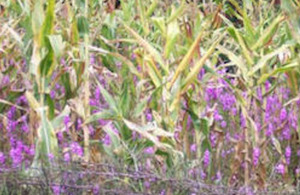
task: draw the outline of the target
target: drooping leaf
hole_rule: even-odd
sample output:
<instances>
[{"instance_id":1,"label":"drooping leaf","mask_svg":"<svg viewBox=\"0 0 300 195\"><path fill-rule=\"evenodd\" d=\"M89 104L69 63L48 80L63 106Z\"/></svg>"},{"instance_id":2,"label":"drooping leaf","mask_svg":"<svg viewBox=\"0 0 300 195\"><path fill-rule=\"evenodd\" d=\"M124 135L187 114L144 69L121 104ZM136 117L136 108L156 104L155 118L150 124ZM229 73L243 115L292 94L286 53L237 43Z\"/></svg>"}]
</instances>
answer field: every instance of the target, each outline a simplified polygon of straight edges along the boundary
<instances>
[{"instance_id":1,"label":"drooping leaf","mask_svg":"<svg viewBox=\"0 0 300 195\"><path fill-rule=\"evenodd\" d=\"M157 61L167 74L169 72L168 69L164 63L163 59L159 52L148 42L144 39L137 33L135 31L125 24L123 24L126 30L136 39L137 39L138 43L148 52L155 61Z\"/></svg>"}]
</instances>

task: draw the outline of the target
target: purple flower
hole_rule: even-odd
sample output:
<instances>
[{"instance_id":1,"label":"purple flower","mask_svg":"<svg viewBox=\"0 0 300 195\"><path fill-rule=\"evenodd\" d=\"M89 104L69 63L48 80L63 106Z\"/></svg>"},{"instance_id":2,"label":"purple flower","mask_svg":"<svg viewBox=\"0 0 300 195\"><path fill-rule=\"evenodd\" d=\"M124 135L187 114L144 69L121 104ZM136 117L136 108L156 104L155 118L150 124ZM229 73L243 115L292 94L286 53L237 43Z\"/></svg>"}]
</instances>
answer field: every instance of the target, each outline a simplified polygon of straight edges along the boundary
<instances>
[{"instance_id":1,"label":"purple flower","mask_svg":"<svg viewBox=\"0 0 300 195\"><path fill-rule=\"evenodd\" d=\"M55 89L58 90L60 90L61 86L59 83L56 83L55 85Z\"/></svg>"},{"instance_id":2,"label":"purple flower","mask_svg":"<svg viewBox=\"0 0 300 195\"><path fill-rule=\"evenodd\" d=\"M289 123L292 128L296 130L298 128L298 124L297 115L295 114L291 114L291 117L289 117Z\"/></svg>"},{"instance_id":3,"label":"purple flower","mask_svg":"<svg viewBox=\"0 0 300 195\"><path fill-rule=\"evenodd\" d=\"M219 121L223 119L223 117L219 114L218 110L215 110L214 113L214 120Z\"/></svg>"},{"instance_id":4,"label":"purple flower","mask_svg":"<svg viewBox=\"0 0 300 195\"><path fill-rule=\"evenodd\" d=\"M283 138L286 140L290 140L291 136L290 128L287 127L283 129L282 134Z\"/></svg>"},{"instance_id":5,"label":"purple flower","mask_svg":"<svg viewBox=\"0 0 300 195\"><path fill-rule=\"evenodd\" d=\"M96 61L95 56L94 54L91 54L90 59L90 64L95 64Z\"/></svg>"},{"instance_id":6,"label":"purple flower","mask_svg":"<svg viewBox=\"0 0 300 195\"><path fill-rule=\"evenodd\" d=\"M175 140L177 140L178 141L180 137L180 130L179 132L178 130L174 132L174 136Z\"/></svg>"},{"instance_id":7,"label":"purple flower","mask_svg":"<svg viewBox=\"0 0 300 195\"><path fill-rule=\"evenodd\" d=\"M50 96L53 100L54 99L56 94L54 90L51 90L50 92Z\"/></svg>"},{"instance_id":8,"label":"purple flower","mask_svg":"<svg viewBox=\"0 0 300 195\"><path fill-rule=\"evenodd\" d=\"M122 62L116 62L116 67L119 69L123 68L122 67Z\"/></svg>"},{"instance_id":9,"label":"purple flower","mask_svg":"<svg viewBox=\"0 0 300 195\"><path fill-rule=\"evenodd\" d=\"M196 173L195 168L194 170L193 168L189 170L188 173L191 177L195 177Z\"/></svg>"},{"instance_id":10,"label":"purple flower","mask_svg":"<svg viewBox=\"0 0 300 195\"><path fill-rule=\"evenodd\" d=\"M132 60L136 59L136 54L134 53L131 54L131 58Z\"/></svg>"},{"instance_id":11,"label":"purple flower","mask_svg":"<svg viewBox=\"0 0 300 195\"><path fill-rule=\"evenodd\" d=\"M76 130L80 130L82 123L82 121L79 117L77 120Z\"/></svg>"},{"instance_id":12,"label":"purple flower","mask_svg":"<svg viewBox=\"0 0 300 195\"><path fill-rule=\"evenodd\" d=\"M265 88L267 92L270 88L271 86L271 83L267 80L265 84Z\"/></svg>"},{"instance_id":13,"label":"purple flower","mask_svg":"<svg viewBox=\"0 0 300 195\"><path fill-rule=\"evenodd\" d=\"M89 105L92 106L97 106L97 102L96 99L94 99L90 98Z\"/></svg>"},{"instance_id":14,"label":"purple flower","mask_svg":"<svg viewBox=\"0 0 300 195\"><path fill-rule=\"evenodd\" d=\"M219 170L216 174L216 177L215 177L217 181L220 181L222 178L221 172Z\"/></svg>"},{"instance_id":15,"label":"purple flower","mask_svg":"<svg viewBox=\"0 0 300 195\"><path fill-rule=\"evenodd\" d=\"M100 101L101 93L100 89L101 88L97 87L94 94L96 100L99 101Z\"/></svg>"},{"instance_id":16,"label":"purple flower","mask_svg":"<svg viewBox=\"0 0 300 195\"><path fill-rule=\"evenodd\" d=\"M152 116L151 111L152 110L148 109L145 111L146 117L147 122L148 121L152 121Z\"/></svg>"},{"instance_id":17,"label":"purple flower","mask_svg":"<svg viewBox=\"0 0 300 195\"><path fill-rule=\"evenodd\" d=\"M297 152L297 156L300 156L300 149L298 149Z\"/></svg>"},{"instance_id":18,"label":"purple flower","mask_svg":"<svg viewBox=\"0 0 300 195\"><path fill-rule=\"evenodd\" d=\"M61 187L57 185L53 185L52 188L52 192L53 190L54 195L60 195L62 191L61 192Z\"/></svg>"},{"instance_id":19,"label":"purple flower","mask_svg":"<svg viewBox=\"0 0 300 195\"><path fill-rule=\"evenodd\" d=\"M150 188L150 182L149 181L145 181L144 183L144 187L148 189Z\"/></svg>"},{"instance_id":20,"label":"purple flower","mask_svg":"<svg viewBox=\"0 0 300 195\"><path fill-rule=\"evenodd\" d=\"M136 140L137 138L137 134L134 130L132 133L132 140Z\"/></svg>"},{"instance_id":21,"label":"purple flower","mask_svg":"<svg viewBox=\"0 0 300 195\"><path fill-rule=\"evenodd\" d=\"M6 159L6 158L3 152L0 152L0 164L4 164Z\"/></svg>"},{"instance_id":22,"label":"purple flower","mask_svg":"<svg viewBox=\"0 0 300 195\"><path fill-rule=\"evenodd\" d=\"M100 126L104 126L109 122L107 120L100 119L99 118L98 123Z\"/></svg>"},{"instance_id":23,"label":"purple flower","mask_svg":"<svg viewBox=\"0 0 300 195\"><path fill-rule=\"evenodd\" d=\"M98 194L100 189L99 185L97 183L93 188L93 194Z\"/></svg>"},{"instance_id":24,"label":"purple flower","mask_svg":"<svg viewBox=\"0 0 300 195\"><path fill-rule=\"evenodd\" d=\"M133 75L133 81L135 85L137 85L138 79L139 78L135 75Z\"/></svg>"},{"instance_id":25,"label":"purple flower","mask_svg":"<svg viewBox=\"0 0 300 195\"><path fill-rule=\"evenodd\" d=\"M208 166L210 162L210 153L208 149L206 149L204 153L203 161L204 165L204 167L208 167Z\"/></svg>"},{"instance_id":26,"label":"purple flower","mask_svg":"<svg viewBox=\"0 0 300 195\"><path fill-rule=\"evenodd\" d=\"M233 116L234 114L234 117L237 113L237 108L236 107L232 107L231 112Z\"/></svg>"},{"instance_id":27,"label":"purple flower","mask_svg":"<svg viewBox=\"0 0 300 195\"><path fill-rule=\"evenodd\" d=\"M225 122L224 119L221 123L221 127L224 128L227 126L226 120Z\"/></svg>"},{"instance_id":28,"label":"purple flower","mask_svg":"<svg viewBox=\"0 0 300 195\"><path fill-rule=\"evenodd\" d=\"M64 123L66 127L67 127L70 121L70 117L69 116L65 116L64 119Z\"/></svg>"},{"instance_id":29,"label":"purple flower","mask_svg":"<svg viewBox=\"0 0 300 195\"><path fill-rule=\"evenodd\" d=\"M268 125L268 127L266 132L266 136L268 136L272 135L272 134L274 130L273 124L270 122Z\"/></svg>"},{"instance_id":30,"label":"purple flower","mask_svg":"<svg viewBox=\"0 0 300 195\"><path fill-rule=\"evenodd\" d=\"M164 188L160 193L160 195L166 195L166 190Z\"/></svg>"},{"instance_id":31,"label":"purple flower","mask_svg":"<svg viewBox=\"0 0 300 195\"><path fill-rule=\"evenodd\" d=\"M205 69L203 67L199 72L197 78L198 80L202 80L203 77L205 73Z\"/></svg>"},{"instance_id":32,"label":"purple flower","mask_svg":"<svg viewBox=\"0 0 300 195\"><path fill-rule=\"evenodd\" d=\"M206 171L201 170L200 175L201 179L204 179L202 180L206 179L206 175L207 176L205 172Z\"/></svg>"},{"instance_id":33,"label":"purple flower","mask_svg":"<svg viewBox=\"0 0 300 195\"><path fill-rule=\"evenodd\" d=\"M62 132L58 132L57 135L58 140L61 141L63 140L63 133Z\"/></svg>"},{"instance_id":34,"label":"purple flower","mask_svg":"<svg viewBox=\"0 0 300 195\"><path fill-rule=\"evenodd\" d=\"M15 147L16 147L17 143L17 141L12 135L10 138L10 144L12 148Z\"/></svg>"},{"instance_id":35,"label":"purple flower","mask_svg":"<svg viewBox=\"0 0 300 195\"><path fill-rule=\"evenodd\" d=\"M73 154L77 154L78 156L82 156L83 154L83 150L81 146L76 142L72 142L70 146L71 150Z\"/></svg>"},{"instance_id":36,"label":"purple flower","mask_svg":"<svg viewBox=\"0 0 300 195\"><path fill-rule=\"evenodd\" d=\"M283 164L279 164L276 166L276 170L279 174L284 175L285 171L285 168Z\"/></svg>"},{"instance_id":37,"label":"purple flower","mask_svg":"<svg viewBox=\"0 0 300 195\"><path fill-rule=\"evenodd\" d=\"M51 153L49 153L48 156L49 160L53 160L54 159L54 155Z\"/></svg>"},{"instance_id":38,"label":"purple flower","mask_svg":"<svg viewBox=\"0 0 300 195\"><path fill-rule=\"evenodd\" d=\"M253 149L253 165L256 166L258 165L260 154L260 149L257 147Z\"/></svg>"},{"instance_id":39,"label":"purple flower","mask_svg":"<svg viewBox=\"0 0 300 195\"><path fill-rule=\"evenodd\" d=\"M196 144L192 144L190 147L190 149L192 152L196 152L197 148L197 145Z\"/></svg>"},{"instance_id":40,"label":"purple flower","mask_svg":"<svg viewBox=\"0 0 300 195\"><path fill-rule=\"evenodd\" d=\"M62 59L61 57L60 62L63 66L64 66L68 65L66 63L66 61L63 57Z\"/></svg>"},{"instance_id":41,"label":"purple flower","mask_svg":"<svg viewBox=\"0 0 300 195\"><path fill-rule=\"evenodd\" d=\"M229 111L233 106L234 108L234 105L236 101L235 96L229 93L225 93L221 95L220 98L219 98L224 110L225 111Z\"/></svg>"},{"instance_id":42,"label":"purple flower","mask_svg":"<svg viewBox=\"0 0 300 195\"><path fill-rule=\"evenodd\" d=\"M15 148L12 148L10 151L10 158L11 156L13 166L17 166L21 164L23 159L23 156L21 148L17 148L19 147Z\"/></svg>"},{"instance_id":43,"label":"purple flower","mask_svg":"<svg viewBox=\"0 0 300 195\"><path fill-rule=\"evenodd\" d=\"M241 112L240 119L241 127L244 128L246 127L246 120L242 113Z\"/></svg>"},{"instance_id":44,"label":"purple flower","mask_svg":"<svg viewBox=\"0 0 300 195\"><path fill-rule=\"evenodd\" d=\"M213 132L210 134L210 139L212 147L215 147L217 143L217 134Z\"/></svg>"},{"instance_id":45,"label":"purple flower","mask_svg":"<svg viewBox=\"0 0 300 195\"><path fill-rule=\"evenodd\" d=\"M285 108L282 108L280 114L280 120L283 121L285 120L287 116L287 112Z\"/></svg>"},{"instance_id":46,"label":"purple flower","mask_svg":"<svg viewBox=\"0 0 300 195\"><path fill-rule=\"evenodd\" d=\"M61 94L65 94L65 88L62 86L60 89Z\"/></svg>"},{"instance_id":47,"label":"purple flower","mask_svg":"<svg viewBox=\"0 0 300 195\"><path fill-rule=\"evenodd\" d=\"M27 104L27 99L25 95L23 95L19 97L16 102L18 103L16 104L23 104L21 103Z\"/></svg>"},{"instance_id":48,"label":"purple flower","mask_svg":"<svg viewBox=\"0 0 300 195\"><path fill-rule=\"evenodd\" d=\"M7 75L5 75L2 79L1 85L2 84L4 86L9 84L10 82L10 77Z\"/></svg>"},{"instance_id":49,"label":"purple flower","mask_svg":"<svg viewBox=\"0 0 300 195\"><path fill-rule=\"evenodd\" d=\"M292 152L291 147L289 146L287 146L285 150L285 155L288 166L290 163L290 159Z\"/></svg>"},{"instance_id":50,"label":"purple flower","mask_svg":"<svg viewBox=\"0 0 300 195\"><path fill-rule=\"evenodd\" d=\"M20 128L26 133L28 133L29 132L29 128L27 123L23 123L22 127Z\"/></svg>"},{"instance_id":51,"label":"purple flower","mask_svg":"<svg viewBox=\"0 0 300 195\"><path fill-rule=\"evenodd\" d=\"M109 135L109 134L106 133L106 134L102 140L103 144L107 146L109 146L111 143L111 139Z\"/></svg>"},{"instance_id":52,"label":"purple flower","mask_svg":"<svg viewBox=\"0 0 300 195\"><path fill-rule=\"evenodd\" d=\"M17 126L17 122L16 122L12 120L8 120L7 130L10 132L14 131L15 130Z\"/></svg>"},{"instance_id":53,"label":"purple flower","mask_svg":"<svg viewBox=\"0 0 300 195\"><path fill-rule=\"evenodd\" d=\"M70 160L70 153L68 152L67 151L64 155L64 160L65 162L69 162Z\"/></svg>"},{"instance_id":54,"label":"purple flower","mask_svg":"<svg viewBox=\"0 0 300 195\"><path fill-rule=\"evenodd\" d=\"M205 91L205 100L208 102L212 100L216 100L218 98L218 94L216 88L211 87L207 87Z\"/></svg>"},{"instance_id":55,"label":"purple flower","mask_svg":"<svg viewBox=\"0 0 300 195\"><path fill-rule=\"evenodd\" d=\"M16 114L16 107L12 106L8 112L7 113L7 117L9 120L13 120Z\"/></svg>"},{"instance_id":56,"label":"purple flower","mask_svg":"<svg viewBox=\"0 0 300 195\"><path fill-rule=\"evenodd\" d=\"M91 125L88 126L89 132L89 134L93 136L95 134L95 130L93 126Z\"/></svg>"},{"instance_id":57,"label":"purple flower","mask_svg":"<svg viewBox=\"0 0 300 195\"><path fill-rule=\"evenodd\" d=\"M147 154L154 154L155 152L155 151L153 147L148 147L144 149L144 153Z\"/></svg>"}]
</instances>

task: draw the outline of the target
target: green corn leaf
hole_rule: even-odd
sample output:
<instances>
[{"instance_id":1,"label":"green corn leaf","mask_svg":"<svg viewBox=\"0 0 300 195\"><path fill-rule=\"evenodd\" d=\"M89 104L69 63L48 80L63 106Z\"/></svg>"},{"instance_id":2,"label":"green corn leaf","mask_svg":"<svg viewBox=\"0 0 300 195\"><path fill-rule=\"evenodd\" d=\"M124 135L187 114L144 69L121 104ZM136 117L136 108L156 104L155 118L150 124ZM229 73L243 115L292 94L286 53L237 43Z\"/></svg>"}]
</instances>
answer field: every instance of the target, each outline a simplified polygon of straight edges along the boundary
<instances>
[{"instance_id":1,"label":"green corn leaf","mask_svg":"<svg viewBox=\"0 0 300 195\"><path fill-rule=\"evenodd\" d=\"M48 0L48 4L45 18L42 25L40 33L41 43L42 46L45 46L49 49L51 47L47 36L52 34L54 26L55 14L55 0Z\"/></svg>"},{"instance_id":2,"label":"green corn leaf","mask_svg":"<svg viewBox=\"0 0 300 195\"><path fill-rule=\"evenodd\" d=\"M163 143L159 141L158 137L154 136L153 133L149 133L149 132L145 130L145 127L139 125L125 119L123 119L123 120L127 127L134 131L138 133L145 138L150 141L158 148L165 151L166 150L171 147L170 145Z\"/></svg>"},{"instance_id":3,"label":"green corn leaf","mask_svg":"<svg viewBox=\"0 0 300 195\"><path fill-rule=\"evenodd\" d=\"M108 124L104 126L103 129L109 136L111 140L111 144L107 146L105 144L104 148L107 153L108 154L112 156L114 156L114 151L118 148L120 147L121 143L121 139L119 135L113 131L109 125L111 124Z\"/></svg>"},{"instance_id":4,"label":"green corn leaf","mask_svg":"<svg viewBox=\"0 0 300 195\"><path fill-rule=\"evenodd\" d=\"M172 22L179 17L184 13L186 8L186 4L185 1L181 1L181 3L178 9L176 9L176 11L171 14L171 15L167 20L167 24L171 23Z\"/></svg>"},{"instance_id":5,"label":"green corn leaf","mask_svg":"<svg viewBox=\"0 0 300 195\"><path fill-rule=\"evenodd\" d=\"M197 62L184 81L183 85L183 89L185 89L193 80L198 74L200 70L203 66L205 62L215 50L217 46L223 38L225 35L225 33L223 34L217 38L217 40L213 42L213 43L207 51L198 62Z\"/></svg>"},{"instance_id":6,"label":"green corn leaf","mask_svg":"<svg viewBox=\"0 0 300 195\"><path fill-rule=\"evenodd\" d=\"M130 60L118 53L113 53L112 52L108 53L108 54L113 56L119 59L127 65L131 73L135 74L138 78L141 78L141 74L140 73L135 66Z\"/></svg>"},{"instance_id":7,"label":"green corn leaf","mask_svg":"<svg viewBox=\"0 0 300 195\"><path fill-rule=\"evenodd\" d=\"M165 37L167 33L167 27L166 29L165 19L162 17L153 17L151 18L153 22L153 23L160 31L162 36Z\"/></svg>"},{"instance_id":8,"label":"green corn leaf","mask_svg":"<svg viewBox=\"0 0 300 195\"><path fill-rule=\"evenodd\" d=\"M108 120L115 120L117 119L116 116L118 114L110 110L102 110L102 111L95 113L91 115L87 118L86 119L84 123L84 124L88 124L99 120L99 119Z\"/></svg>"},{"instance_id":9,"label":"green corn leaf","mask_svg":"<svg viewBox=\"0 0 300 195\"><path fill-rule=\"evenodd\" d=\"M266 55L261 57L261 58L257 63L251 70L248 74L248 76L252 76L259 70L266 66L268 61L273 58L277 56L279 54L287 50L287 48L291 45L286 44L277 49Z\"/></svg>"},{"instance_id":10,"label":"green corn leaf","mask_svg":"<svg viewBox=\"0 0 300 195\"><path fill-rule=\"evenodd\" d=\"M259 38L253 46L251 46L251 50L256 50L258 48L263 46L270 41L273 36L276 32L280 23L286 18L280 14L278 17L274 19L272 23L264 30Z\"/></svg>"},{"instance_id":11,"label":"green corn leaf","mask_svg":"<svg viewBox=\"0 0 300 195\"><path fill-rule=\"evenodd\" d=\"M29 104L32 109L35 110L40 107L40 105L36 99L31 92L27 91L26 90L25 94Z\"/></svg>"},{"instance_id":12,"label":"green corn leaf","mask_svg":"<svg viewBox=\"0 0 300 195\"><path fill-rule=\"evenodd\" d=\"M236 28L232 27L233 31L242 50L242 52L247 62L248 66L251 66L254 62L250 52L245 42L243 37L241 35Z\"/></svg>"},{"instance_id":13,"label":"green corn leaf","mask_svg":"<svg viewBox=\"0 0 300 195\"><path fill-rule=\"evenodd\" d=\"M150 17L153 13L158 5L158 0L153 0L151 4L146 13L146 17Z\"/></svg>"},{"instance_id":14,"label":"green corn leaf","mask_svg":"<svg viewBox=\"0 0 300 195\"><path fill-rule=\"evenodd\" d=\"M162 77L156 66L150 57L150 59L147 59L149 57L145 57L146 59L145 65L146 64L147 71L151 79L156 87L157 89L160 85L161 87L161 79Z\"/></svg>"},{"instance_id":15,"label":"green corn leaf","mask_svg":"<svg viewBox=\"0 0 300 195\"><path fill-rule=\"evenodd\" d=\"M204 31L205 28L202 28L197 37L194 41L193 43L184 57L181 61L177 68L169 86L167 87L170 88L171 88L174 83L182 71L186 69L189 64L189 63L193 56L195 51L198 46L200 41L203 37Z\"/></svg>"},{"instance_id":16,"label":"green corn leaf","mask_svg":"<svg viewBox=\"0 0 300 195\"><path fill-rule=\"evenodd\" d=\"M162 57L158 51L148 42L144 39L137 33L135 31L125 24L123 24L125 28L138 42L151 56L155 61L157 61L167 74L169 72L168 68L165 65Z\"/></svg>"},{"instance_id":17,"label":"green corn leaf","mask_svg":"<svg viewBox=\"0 0 300 195\"><path fill-rule=\"evenodd\" d=\"M41 126L38 132L40 140L41 140L40 145L41 143L41 148L42 152L40 150L40 155L42 154L43 156L44 157L48 159L48 156L50 153L54 155L58 152L57 151L58 148L56 135L54 134L54 130L51 124L48 120L46 114L46 109L44 108L40 108L42 109L39 109L41 117Z\"/></svg>"},{"instance_id":18,"label":"green corn leaf","mask_svg":"<svg viewBox=\"0 0 300 195\"><path fill-rule=\"evenodd\" d=\"M51 121L54 117L55 115L55 103L52 98L51 98L49 94L47 94L46 93L45 98L48 108L48 117Z\"/></svg>"},{"instance_id":19,"label":"green corn leaf","mask_svg":"<svg viewBox=\"0 0 300 195\"><path fill-rule=\"evenodd\" d=\"M39 68L39 73L44 76L48 76L52 74L52 72L54 69L54 52L51 47L50 49L44 58L41 60Z\"/></svg>"},{"instance_id":20,"label":"green corn leaf","mask_svg":"<svg viewBox=\"0 0 300 195\"><path fill-rule=\"evenodd\" d=\"M142 114L145 109L147 105L148 98L143 98L145 99L140 100L137 104L133 112L134 113L133 116L137 118L138 117Z\"/></svg>"},{"instance_id":21,"label":"green corn leaf","mask_svg":"<svg viewBox=\"0 0 300 195\"><path fill-rule=\"evenodd\" d=\"M248 81L247 76L248 69L245 63L242 58L228 49L222 46L218 46L217 49L222 53L226 55L231 61L235 65L239 68L243 76Z\"/></svg>"},{"instance_id":22,"label":"green corn leaf","mask_svg":"<svg viewBox=\"0 0 300 195\"><path fill-rule=\"evenodd\" d=\"M32 26L33 34L36 35L40 33L40 30L42 26L45 16L43 9L43 0L36 0L34 6L32 14Z\"/></svg>"},{"instance_id":23,"label":"green corn leaf","mask_svg":"<svg viewBox=\"0 0 300 195\"><path fill-rule=\"evenodd\" d=\"M63 123L64 117L69 115L70 113L70 108L69 106L65 106L64 110L57 116L53 119L52 119L50 123L51 123L51 124L54 129L58 129Z\"/></svg>"},{"instance_id":24,"label":"green corn leaf","mask_svg":"<svg viewBox=\"0 0 300 195\"><path fill-rule=\"evenodd\" d=\"M81 16L77 18L77 28L80 36L83 37L84 35L89 33L89 25L88 20L83 16Z\"/></svg>"},{"instance_id":25,"label":"green corn leaf","mask_svg":"<svg viewBox=\"0 0 300 195\"><path fill-rule=\"evenodd\" d=\"M49 35L48 37L52 48L54 52L56 58L59 59L62 55L64 51L65 47L65 41L64 43L61 35Z\"/></svg>"},{"instance_id":26,"label":"green corn leaf","mask_svg":"<svg viewBox=\"0 0 300 195\"><path fill-rule=\"evenodd\" d=\"M255 30L252 25L251 22L250 18L248 17L246 8L244 8L243 13L243 21L245 29L245 39L250 42L249 43L251 46L255 40Z\"/></svg>"},{"instance_id":27,"label":"green corn leaf","mask_svg":"<svg viewBox=\"0 0 300 195\"><path fill-rule=\"evenodd\" d=\"M299 63L297 62L292 62L284 66L274 69L271 73L263 74L258 80L258 84L262 84L265 83L266 80L270 77L277 74L278 73L282 73L295 69L297 67L299 67Z\"/></svg>"},{"instance_id":28,"label":"green corn leaf","mask_svg":"<svg viewBox=\"0 0 300 195\"><path fill-rule=\"evenodd\" d=\"M211 153L212 149L209 138L205 138L202 142L201 152L204 153L206 150L207 148Z\"/></svg>"},{"instance_id":29,"label":"green corn leaf","mask_svg":"<svg viewBox=\"0 0 300 195\"><path fill-rule=\"evenodd\" d=\"M114 112L118 113L118 108L117 104L115 100L108 92L108 91L103 88L101 84L98 83L98 85L100 89L101 93L103 96L105 100L109 105L109 106Z\"/></svg>"},{"instance_id":30,"label":"green corn leaf","mask_svg":"<svg viewBox=\"0 0 300 195\"><path fill-rule=\"evenodd\" d=\"M130 93L130 89L128 85L129 82L128 81L124 81L122 89L121 97L120 98L119 107L121 108L122 114L122 115L126 117L128 114L130 110L130 104L131 98L132 98Z\"/></svg>"},{"instance_id":31,"label":"green corn leaf","mask_svg":"<svg viewBox=\"0 0 300 195\"><path fill-rule=\"evenodd\" d=\"M47 51L45 56L40 58L41 59L38 70L41 75L46 76L51 74L54 68L54 52L51 46L48 36L52 34L54 26L55 14L55 0L48 0L48 4L45 18L41 27L39 35L40 41L40 42L36 44L40 44L41 48L45 48L46 52Z\"/></svg>"},{"instance_id":32,"label":"green corn leaf","mask_svg":"<svg viewBox=\"0 0 300 195\"><path fill-rule=\"evenodd\" d=\"M167 27L167 37L164 54L165 58L169 58L171 52L175 49L174 44L175 46L176 40L177 38L180 33L179 26L177 20L173 20L175 21L170 22Z\"/></svg>"}]
</instances>

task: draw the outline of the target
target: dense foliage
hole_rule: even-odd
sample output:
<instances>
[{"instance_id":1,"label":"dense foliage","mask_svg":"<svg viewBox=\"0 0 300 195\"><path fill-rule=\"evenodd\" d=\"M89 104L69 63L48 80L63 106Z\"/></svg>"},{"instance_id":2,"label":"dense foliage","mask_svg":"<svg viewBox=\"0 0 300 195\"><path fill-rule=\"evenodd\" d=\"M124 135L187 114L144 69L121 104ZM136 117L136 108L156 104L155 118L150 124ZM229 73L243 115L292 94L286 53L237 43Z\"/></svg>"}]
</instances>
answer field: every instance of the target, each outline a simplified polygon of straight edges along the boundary
<instances>
[{"instance_id":1,"label":"dense foliage","mask_svg":"<svg viewBox=\"0 0 300 195\"><path fill-rule=\"evenodd\" d=\"M143 170L162 178L187 179L201 183L238 188L247 193L269 190L295 192L300 174L300 132L299 119L300 99L299 95L300 2L296 0L243 0L172 1L146 0L64 0L8 0L0 3L0 172L12 168L20 168L25 176L40 176L32 168L36 169L56 167L60 163L70 164L77 162L83 166L98 163L109 163L116 166L130 167L137 173ZM158 193L157 188L150 190L152 186L157 186L157 180L143 179L132 188L133 192ZM182 193L167 185L161 194ZM104 178L93 180L95 187L108 181ZM51 191L55 194L63 193L63 189L53 185ZM123 181L129 185L134 179L127 177L115 181ZM185 193L194 192L190 188Z\"/></svg>"}]
</instances>

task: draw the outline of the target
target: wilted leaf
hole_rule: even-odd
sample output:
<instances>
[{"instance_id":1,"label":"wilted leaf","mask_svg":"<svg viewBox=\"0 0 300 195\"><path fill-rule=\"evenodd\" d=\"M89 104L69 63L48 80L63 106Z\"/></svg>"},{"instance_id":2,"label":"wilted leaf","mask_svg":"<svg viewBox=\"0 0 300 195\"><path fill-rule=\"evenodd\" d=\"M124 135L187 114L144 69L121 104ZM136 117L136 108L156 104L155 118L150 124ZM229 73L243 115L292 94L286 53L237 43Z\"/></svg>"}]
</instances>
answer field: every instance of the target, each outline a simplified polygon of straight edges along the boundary
<instances>
[{"instance_id":1,"label":"wilted leaf","mask_svg":"<svg viewBox=\"0 0 300 195\"><path fill-rule=\"evenodd\" d=\"M53 50L56 58L59 59L62 55L64 51L65 47L65 41L64 43L61 35L49 35L48 37Z\"/></svg>"}]
</instances>

